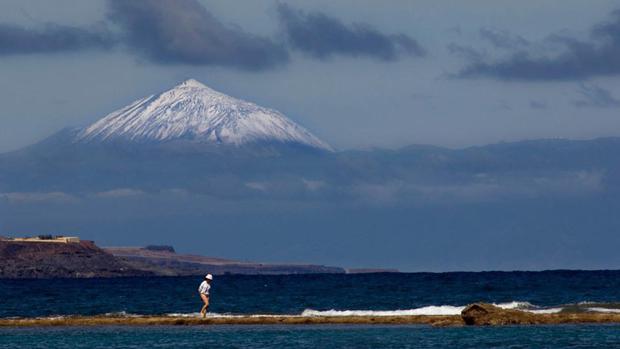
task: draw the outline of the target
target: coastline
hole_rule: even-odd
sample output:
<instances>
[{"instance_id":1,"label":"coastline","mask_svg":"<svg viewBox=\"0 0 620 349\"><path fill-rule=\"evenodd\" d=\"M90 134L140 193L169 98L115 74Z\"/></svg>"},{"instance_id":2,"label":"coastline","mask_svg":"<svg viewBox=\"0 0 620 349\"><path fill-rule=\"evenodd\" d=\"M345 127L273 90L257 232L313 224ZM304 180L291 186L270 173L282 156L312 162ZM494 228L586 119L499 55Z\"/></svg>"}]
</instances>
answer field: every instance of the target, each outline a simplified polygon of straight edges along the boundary
<instances>
[{"instance_id":1,"label":"coastline","mask_svg":"<svg viewBox=\"0 0 620 349\"><path fill-rule=\"evenodd\" d=\"M72 279L95 278L147 277L158 276L203 276L206 270L215 275L233 274L260 275L315 274L319 273L334 274L346 274L346 269L339 267L314 264L275 264L256 262L250 262L188 254L177 254L172 246L153 245L144 247L112 247L102 248L96 245L94 241L82 240L78 237L69 237L59 236L55 238L46 236L34 238L5 238L0 236L0 260L4 263L0 268L0 280L31 279L50 279L65 278ZM371 268L357 272L375 272Z\"/></svg>"},{"instance_id":2,"label":"coastline","mask_svg":"<svg viewBox=\"0 0 620 349\"><path fill-rule=\"evenodd\" d=\"M396 325L409 324L429 325L436 327L459 326L494 326L519 325L599 324L620 323L620 313L572 313L538 314L519 310L503 309L484 303L476 303L468 306L460 315L411 315L389 316L313 316L291 315L261 315L211 316L206 318L181 316L149 315L111 315L89 316L68 316L25 318L6 318L0 319L0 327L26 327L59 326L71 327L78 326L150 326L167 325L186 326L209 325L276 325L331 324L392 324Z\"/></svg>"}]
</instances>

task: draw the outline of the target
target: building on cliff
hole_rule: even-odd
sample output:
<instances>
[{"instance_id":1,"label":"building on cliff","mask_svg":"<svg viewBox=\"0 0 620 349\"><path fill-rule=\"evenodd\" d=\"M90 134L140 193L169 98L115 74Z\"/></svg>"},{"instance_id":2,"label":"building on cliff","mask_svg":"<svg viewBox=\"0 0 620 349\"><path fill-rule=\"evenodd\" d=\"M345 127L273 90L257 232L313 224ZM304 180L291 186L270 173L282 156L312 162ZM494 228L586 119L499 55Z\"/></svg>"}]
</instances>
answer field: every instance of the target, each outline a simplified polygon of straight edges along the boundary
<instances>
[{"instance_id":1,"label":"building on cliff","mask_svg":"<svg viewBox=\"0 0 620 349\"><path fill-rule=\"evenodd\" d=\"M40 235L36 237L29 237L7 238L2 239L6 241L23 242L33 242L54 243L77 243L81 242L79 237L64 236L60 235L56 236L48 235Z\"/></svg>"}]
</instances>

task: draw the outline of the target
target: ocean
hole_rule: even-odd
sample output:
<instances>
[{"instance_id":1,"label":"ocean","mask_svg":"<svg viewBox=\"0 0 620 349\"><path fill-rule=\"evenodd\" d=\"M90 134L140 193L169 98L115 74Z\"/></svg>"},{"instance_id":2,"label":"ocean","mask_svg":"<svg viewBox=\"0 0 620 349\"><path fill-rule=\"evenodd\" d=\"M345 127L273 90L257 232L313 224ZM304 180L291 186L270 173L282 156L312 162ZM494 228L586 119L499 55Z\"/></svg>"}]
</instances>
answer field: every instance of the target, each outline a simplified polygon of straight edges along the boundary
<instances>
[{"instance_id":1,"label":"ocean","mask_svg":"<svg viewBox=\"0 0 620 349\"><path fill-rule=\"evenodd\" d=\"M210 316L282 314L308 316L336 315L459 314L464 305L479 301L494 303L502 307L545 313L568 311L599 312L620 312L620 271L546 271L542 272L412 273L285 275L216 275L212 287ZM426 326L348 325L277 326L221 326L190 327L128 327L0 328L0 348L97 348L159 347L163 348L216 346L241 348L312 347L369 347L550 348L620 348L620 325L513 326L485 328L434 328ZM53 317L73 315L151 315L198 316L201 305L197 292L201 277L152 277L146 278L25 280L0 280L0 317Z\"/></svg>"},{"instance_id":2,"label":"ocean","mask_svg":"<svg viewBox=\"0 0 620 349\"><path fill-rule=\"evenodd\" d=\"M206 327L148 327L50 328L0 329L0 348L106 348L273 348L463 348L511 348L620 348L620 326L596 325L576 326L572 325L524 327L520 326L484 328L434 328L422 326L341 325L323 326L227 326Z\"/></svg>"}]
</instances>

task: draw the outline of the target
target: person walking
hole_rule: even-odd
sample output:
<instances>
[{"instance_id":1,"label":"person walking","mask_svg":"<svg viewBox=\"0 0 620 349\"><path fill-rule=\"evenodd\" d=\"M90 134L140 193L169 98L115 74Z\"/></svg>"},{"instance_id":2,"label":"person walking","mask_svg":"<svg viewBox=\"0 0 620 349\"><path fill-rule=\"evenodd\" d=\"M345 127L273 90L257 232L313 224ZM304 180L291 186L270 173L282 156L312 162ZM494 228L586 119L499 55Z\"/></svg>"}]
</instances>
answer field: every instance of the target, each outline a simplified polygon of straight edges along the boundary
<instances>
[{"instance_id":1,"label":"person walking","mask_svg":"<svg viewBox=\"0 0 620 349\"><path fill-rule=\"evenodd\" d=\"M213 278L212 274L206 274L205 279L200 285L198 289L199 294L204 304L200 312L203 318L205 318L209 305L209 294Z\"/></svg>"}]
</instances>

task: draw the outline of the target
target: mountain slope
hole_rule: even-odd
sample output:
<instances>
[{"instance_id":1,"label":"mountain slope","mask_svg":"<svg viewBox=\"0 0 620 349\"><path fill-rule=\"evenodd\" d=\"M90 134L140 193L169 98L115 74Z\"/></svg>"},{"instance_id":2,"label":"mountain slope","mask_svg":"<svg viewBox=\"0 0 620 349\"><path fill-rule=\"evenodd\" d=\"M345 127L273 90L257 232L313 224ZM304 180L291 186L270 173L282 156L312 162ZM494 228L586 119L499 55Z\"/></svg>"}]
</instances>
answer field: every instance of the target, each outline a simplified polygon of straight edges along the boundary
<instances>
[{"instance_id":1,"label":"mountain slope","mask_svg":"<svg viewBox=\"0 0 620 349\"><path fill-rule=\"evenodd\" d=\"M129 141L142 143L165 142L175 140L185 140L238 146L251 143L262 142L284 143L302 145L323 150L331 150L330 146L277 111L231 97L216 91L195 80L190 79L161 94L149 96L139 100L106 116L83 130L76 138L77 142L89 142Z\"/></svg>"}]
</instances>

